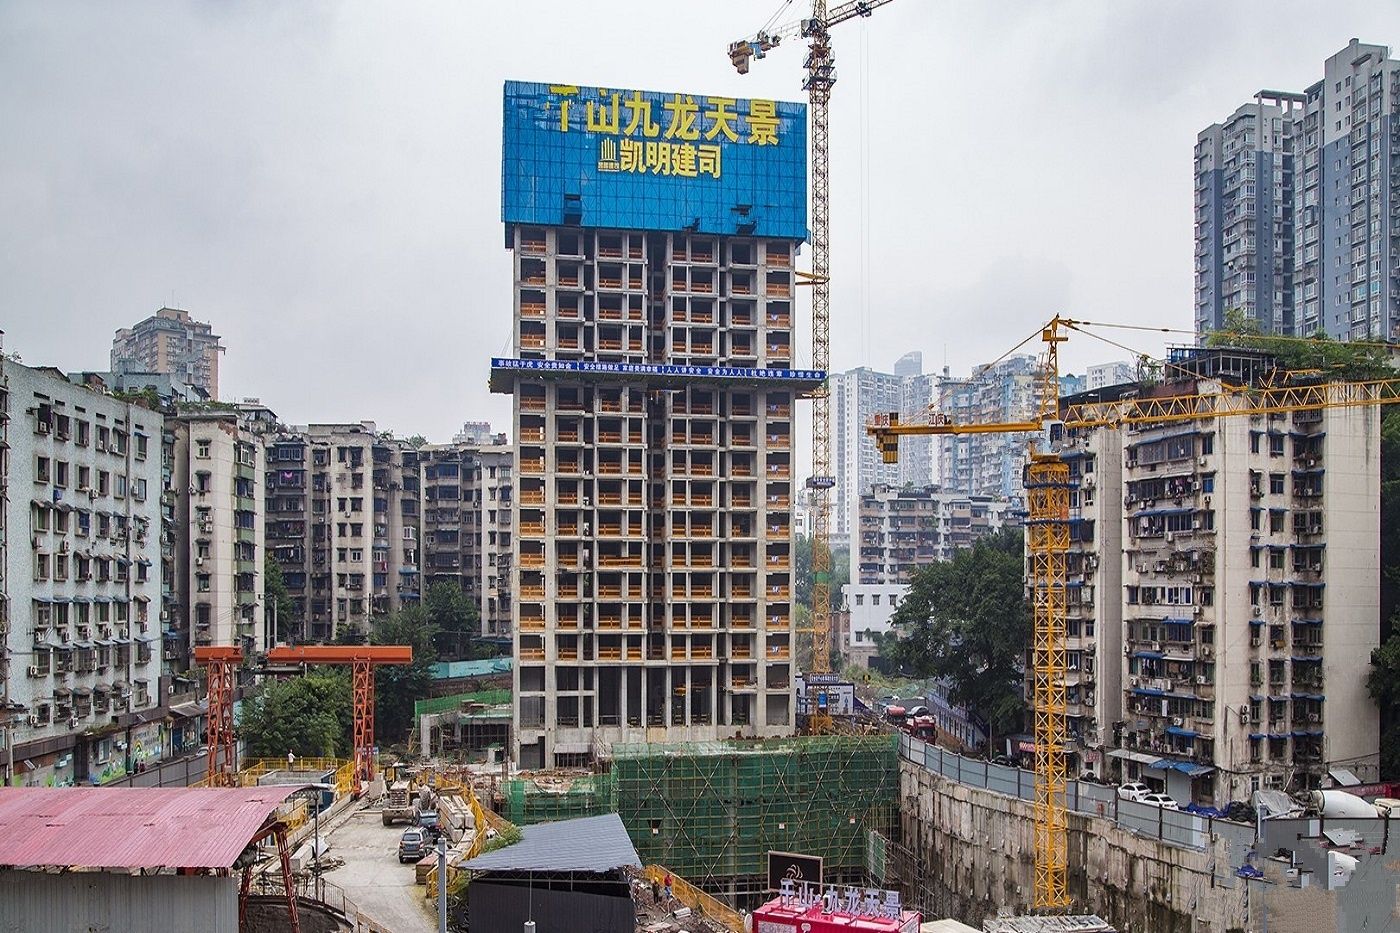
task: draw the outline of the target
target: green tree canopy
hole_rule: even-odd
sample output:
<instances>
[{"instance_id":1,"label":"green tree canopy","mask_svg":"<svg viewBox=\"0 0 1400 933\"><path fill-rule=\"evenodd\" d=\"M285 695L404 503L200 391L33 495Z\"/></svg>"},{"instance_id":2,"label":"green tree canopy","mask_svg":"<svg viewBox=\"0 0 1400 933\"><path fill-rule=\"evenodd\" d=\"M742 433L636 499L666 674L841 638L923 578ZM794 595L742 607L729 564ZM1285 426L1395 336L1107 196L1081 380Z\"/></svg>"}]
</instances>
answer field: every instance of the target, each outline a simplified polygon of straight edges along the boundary
<instances>
[{"instance_id":1,"label":"green tree canopy","mask_svg":"<svg viewBox=\"0 0 1400 933\"><path fill-rule=\"evenodd\" d=\"M346 671L313 668L306 673L283 680L267 680L258 694L243 704L237 730L249 757L282 758L289 750L300 756L347 757L350 751L352 722L350 682Z\"/></svg>"},{"instance_id":2,"label":"green tree canopy","mask_svg":"<svg viewBox=\"0 0 1400 933\"><path fill-rule=\"evenodd\" d=\"M892 617L893 632L880 640L880 653L916 676L944 678L950 683L950 698L983 718L999 733L1019 728L1022 720L1024 666L1031 630L1023 583L1023 536L1019 530L1009 529L979 540L972 548L957 551L952 560L929 565L914 576L910 589Z\"/></svg>"},{"instance_id":3,"label":"green tree canopy","mask_svg":"<svg viewBox=\"0 0 1400 933\"><path fill-rule=\"evenodd\" d=\"M409 645L413 650L413 662L409 665L382 666L376 669L376 739L382 742L397 742L407 738L413 727L414 701L429 697L432 682L431 671L437 657L435 646L436 630L422 606L412 606L374 621L370 643L378 645Z\"/></svg>"},{"instance_id":4,"label":"green tree canopy","mask_svg":"<svg viewBox=\"0 0 1400 933\"><path fill-rule=\"evenodd\" d=\"M1386 350L1375 344L1334 341L1322 331L1305 339L1264 334L1256 322L1237 309L1226 311L1224 328L1207 335L1207 345L1214 347L1234 347L1266 352L1274 356L1286 370L1297 372L1315 371L1319 378L1331 380L1364 380L1397 375Z\"/></svg>"},{"instance_id":5,"label":"green tree canopy","mask_svg":"<svg viewBox=\"0 0 1400 933\"><path fill-rule=\"evenodd\" d=\"M457 583L439 580L429 586L422 603L427 621L435 630L435 643L438 656L444 659L471 659L488 655L492 652L478 641L480 630L480 617L477 605L469 599Z\"/></svg>"},{"instance_id":6,"label":"green tree canopy","mask_svg":"<svg viewBox=\"0 0 1400 933\"><path fill-rule=\"evenodd\" d=\"M289 594L281 568L270 552L266 552L264 559L264 586L266 611L276 619L275 639L282 643L291 641L291 636L302 631L300 619L295 617L294 603Z\"/></svg>"}]
</instances>

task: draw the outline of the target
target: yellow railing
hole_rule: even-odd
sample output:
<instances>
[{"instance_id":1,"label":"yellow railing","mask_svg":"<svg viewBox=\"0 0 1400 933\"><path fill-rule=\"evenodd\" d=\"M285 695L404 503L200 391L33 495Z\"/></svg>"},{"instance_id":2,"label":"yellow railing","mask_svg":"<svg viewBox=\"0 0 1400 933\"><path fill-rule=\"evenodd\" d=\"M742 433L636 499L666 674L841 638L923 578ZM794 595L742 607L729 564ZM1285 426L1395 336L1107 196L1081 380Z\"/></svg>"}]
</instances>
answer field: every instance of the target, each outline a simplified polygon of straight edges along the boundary
<instances>
[{"instance_id":1,"label":"yellow railing","mask_svg":"<svg viewBox=\"0 0 1400 933\"><path fill-rule=\"evenodd\" d=\"M671 875L673 895L679 902L693 911L719 923L732 933L742 933L745 929L743 917L738 912L697 888L660 865L651 865L644 868L644 875L647 880L662 884L667 875Z\"/></svg>"}]
</instances>

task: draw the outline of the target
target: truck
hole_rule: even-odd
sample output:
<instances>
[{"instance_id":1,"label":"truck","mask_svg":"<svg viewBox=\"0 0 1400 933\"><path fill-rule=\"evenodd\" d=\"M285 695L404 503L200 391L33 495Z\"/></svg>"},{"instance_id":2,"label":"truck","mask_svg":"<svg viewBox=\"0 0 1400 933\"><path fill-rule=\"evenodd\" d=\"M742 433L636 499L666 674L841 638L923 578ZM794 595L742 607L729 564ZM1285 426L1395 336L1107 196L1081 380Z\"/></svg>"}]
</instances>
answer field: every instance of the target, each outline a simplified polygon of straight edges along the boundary
<instances>
[{"instance_id":1,"label":"truck","mask_svg":"<svg viewBox=\"0 0 1400 933\"><path fill-rule=\"evenodd\" d=\"M397 822L402 822L412 824L416 823L416 810L410 798L410 785L408 781L402 780L396 780L389 787L382 813L382 825L389 826Z\"/></svg>"}]
</instances>

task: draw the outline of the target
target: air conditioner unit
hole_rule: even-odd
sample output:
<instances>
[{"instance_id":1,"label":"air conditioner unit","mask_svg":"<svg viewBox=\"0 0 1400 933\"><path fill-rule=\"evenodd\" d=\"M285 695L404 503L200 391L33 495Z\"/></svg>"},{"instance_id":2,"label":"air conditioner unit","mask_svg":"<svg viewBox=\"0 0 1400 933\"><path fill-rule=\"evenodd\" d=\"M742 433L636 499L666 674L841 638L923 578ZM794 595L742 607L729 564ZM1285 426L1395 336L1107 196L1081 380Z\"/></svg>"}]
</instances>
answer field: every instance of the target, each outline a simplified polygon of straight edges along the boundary
<instances>
[{"instance_id":1,"label":"air conditioner unit","mask_svg":"<svg viewBox=\"0 0 1400 933\"><path fill-rule=\"evenodd\" d=\"M1165 540L1170 543L1175 541L1175 532L1165 532Z\"/></svg>"},{"instance_id":2,"label":"air conditioner unit","mask_svg":"<svg viewBox=\"0 0 1400 933\"><path fill-rule=\"evenodd\" d=\"M30 665L27 669L28 676L33 677L38 677L40 674L40 668L36 665Z\"/></svg>"},{"instance_id":3,"label":"air conditioner unit","mask_svg":"<svg viewBox=\"0 0 1400 933\"><path fill-rule=\"evenodd\" d=\"M1172 721L1174 726L1181 727L1183 724L1183 717L1173 717Z\"/></svg>"},{"instance_id":4,"label":"air conditioner unit","mask_svg":"<svg viewBox=\"0 0 1400 933\"><path fill-rule=\"evenodd\" d=\"M1199 573L1195 573L1192 578L1194 583L1199 584L1203 582L1203 575Z\"/></svg>"},{"instance_id":5,"label":"air conditioner unit","mask_svg":"<svg viewBox=\"0 0 1400 933\"><path fill-rule=\"evenodd\" d=\"M1201 656L1205 658L1209 658L1213 657L1213 646L1209 645L1203 645L1201 648Z\"/></svg>"},{"instance_id":6,"label":"air conditioner unit","mask_svg":"<svg viewBox=\"0 0 1400 933\"><path fill-rule=\"evenodd\" d=\"M58 549L60 553L67 553L70 548L70 541L64 539L59 542L59 547Z\"/></svg>"},{"instance_id":7,"label":"air conditioner unit","mask_svg":"<svg viewBox=\"0 0 1400 933\"><path fill-rule=\"evenodd\" d=\"M1201 530L1201 521L1198 519L1193 519L1192 524L1193 530Z\"/></svg>"},{"instance_id":8,"label":"air conditioner unit","mask_svg":"<svg viewBox=\"0 0 1400 933\"><path fill-rule=\"evenodd\" d=\"M196 557L195 562L197 566L203 566L205 562L205 558L201 557Z\"/></svg>"},{"instance_id":9,"label":"air conditioner unit","mask_svg":"<svg viewBox=\"0 0 1400 933\"><path fill-rule=\"evenodd\" d=\"M1208 509L1212 503L1212 498L1209 494L1204 497L1204 504Z\"/></svg>"},{"instance_id":10,"label":"air conditioner unit","mask_svg":"<svg viewBox=\"0 0 1400 933\"><path fill-rule=\"evenodd\" d=\"M1258 635L1251 636L1250 643L1251 647L1259 647L1261 643L1261 639Z\"/></svg>"},{"instance_id":11,"label":"air conditioner unit","mask_svg":"<svg viewBox=\"0 0 1400 933\"><path fill-rule=\"evenodd\" d=\"M1252 606L1252 613L1254 617L1260 617L1262 613L1262 608L1259 606Z\"/></svg>"},{"instance_id":12,"label":"air conditioner unit","mask_svg":"<svg viewBox=\"0 0 1400 933\"><path fill-rule=\"evenodd\" d=\"M1195 683L1198 685L1206 685L1208 682L1207 678L1203 675L1198 675L1195 679Z\"/></svg>"}]
</instances>

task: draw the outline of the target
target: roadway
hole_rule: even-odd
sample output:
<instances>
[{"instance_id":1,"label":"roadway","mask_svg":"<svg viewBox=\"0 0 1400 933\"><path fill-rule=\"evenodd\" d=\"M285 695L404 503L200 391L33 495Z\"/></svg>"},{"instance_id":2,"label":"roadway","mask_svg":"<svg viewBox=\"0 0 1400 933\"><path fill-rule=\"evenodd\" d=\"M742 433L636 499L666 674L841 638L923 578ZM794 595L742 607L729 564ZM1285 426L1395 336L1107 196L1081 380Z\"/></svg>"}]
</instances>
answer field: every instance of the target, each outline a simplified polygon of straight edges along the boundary
<instances>
[{"instance_id":1,"label":"roadway","mask_svg":"<svg viewBox=\"0 0 1400 933\"><path fill-rule=\"evenodd\" d=\"M369 919L395 933L437 933L436 915L423 887L415 884L415 865L399 864L396 845L405 825L383 826L378 809L365 809L357 805L346 815L335 820L329 832L322 830L329 843L327 858L342 858L346 864L323 874L326 881L342 889L346 895Z\"/></svg>"}]
</instances>

